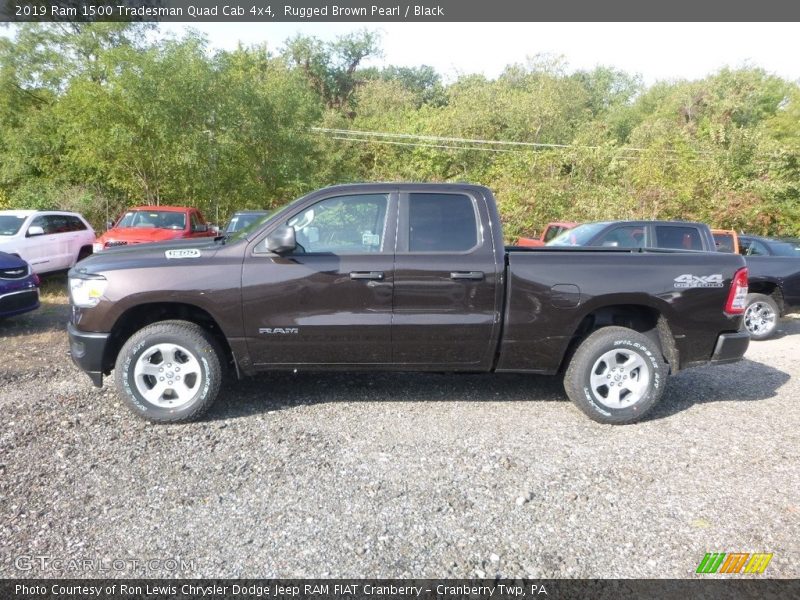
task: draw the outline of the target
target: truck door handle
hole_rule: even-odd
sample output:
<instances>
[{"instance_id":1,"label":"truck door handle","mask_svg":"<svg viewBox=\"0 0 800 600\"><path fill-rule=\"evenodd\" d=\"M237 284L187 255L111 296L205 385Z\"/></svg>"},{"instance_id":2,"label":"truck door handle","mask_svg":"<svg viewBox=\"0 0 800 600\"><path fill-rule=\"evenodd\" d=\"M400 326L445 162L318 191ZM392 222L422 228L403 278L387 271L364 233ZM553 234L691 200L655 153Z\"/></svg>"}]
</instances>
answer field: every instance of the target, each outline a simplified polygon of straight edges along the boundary
<instances>
[{"instance_id":1,"label":"truck door handle","mask_svg":"<svg viewBox=\"0 0 800 600\"><path fill-rule=\"evenodd\" d=\"M480 271L460 271L456 272L451 272L450 278L454 280L483 280L484 276L484 273Z\"/></svg>"},{"instance_id":2,"label":"truck door handle","mask_svg":"<svg viewBox=\"0 0 800 600\"><path fill-rule=\"evenodd\" d=\"M384 276L384 272L380 271L355 271L350 273L350 278L353 280L383 280Z\"/></svg>"}]
</instances>

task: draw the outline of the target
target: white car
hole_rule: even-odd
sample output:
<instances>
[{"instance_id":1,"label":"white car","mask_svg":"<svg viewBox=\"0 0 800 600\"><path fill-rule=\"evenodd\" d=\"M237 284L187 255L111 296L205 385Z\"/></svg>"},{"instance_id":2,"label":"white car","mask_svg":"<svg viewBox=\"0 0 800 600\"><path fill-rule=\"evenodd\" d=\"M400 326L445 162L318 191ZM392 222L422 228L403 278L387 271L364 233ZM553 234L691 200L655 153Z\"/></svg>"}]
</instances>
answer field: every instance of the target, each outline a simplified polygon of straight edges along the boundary
<instances>
[{"instance_id":1,"label":"white car","mask_svg":"<svg viewBox=\"0 0 800 600\"><path fill-rule=\"evenodd\" d=\"M60 211L12 210L0 211L0 251L18 256L30 264L33 272L44 273L67 269L79 261L92 253L92 246L95 239L95 232L89 224L80 214Z\"/></svg>"}]
</instances>

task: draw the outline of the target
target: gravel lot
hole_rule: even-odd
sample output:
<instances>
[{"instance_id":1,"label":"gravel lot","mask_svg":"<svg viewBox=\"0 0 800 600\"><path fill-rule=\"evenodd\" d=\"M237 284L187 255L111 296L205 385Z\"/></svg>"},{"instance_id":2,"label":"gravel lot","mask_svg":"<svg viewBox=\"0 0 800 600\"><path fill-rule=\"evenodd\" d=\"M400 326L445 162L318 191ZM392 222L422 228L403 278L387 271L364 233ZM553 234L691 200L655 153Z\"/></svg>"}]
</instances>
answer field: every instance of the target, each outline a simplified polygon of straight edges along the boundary
<instances>
[{"instance_id":1,"label":"gravel lot","mask_svg":"<svg viewBox=\"0 0 800 600\"><path fill-rule=\"evenodd\" d=\"M416 374L268 375L228 385L204 422L174 426L152 426L130 415L109 385L97 391L69 360L64 326L68 312L64 297L50 296L39 312L0 322L3 352L0 373L0 577L117 576L320 577L453 577L496 576L565 577L690 577L706 552L774 552L765 577L800 577L800 319L784 320L780 338L752 344L744 363L686 371L671 379L662 403L646 422L629 426L603 426L590 421L567 401L558 379L541 377ZM106 572L65 571L34 561L28 571L20 556L127 562L123 568ZM131 561L175 559L188 562L182 570L166 562L144 572Z\"/></svg>"}]
</instances>

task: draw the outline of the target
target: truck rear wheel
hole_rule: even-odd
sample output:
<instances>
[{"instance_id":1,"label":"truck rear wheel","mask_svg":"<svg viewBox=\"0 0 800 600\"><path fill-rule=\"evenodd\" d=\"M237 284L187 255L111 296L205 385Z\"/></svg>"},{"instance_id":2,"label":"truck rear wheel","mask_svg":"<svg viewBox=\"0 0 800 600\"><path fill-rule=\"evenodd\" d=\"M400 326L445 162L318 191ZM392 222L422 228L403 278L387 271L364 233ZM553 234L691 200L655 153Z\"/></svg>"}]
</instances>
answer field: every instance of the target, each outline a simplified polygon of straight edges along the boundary
<instances>
[{"instance_id":1,"label":"truck rear wheel","mask_svg":"<svg viewBox=\"0 0 800 600\"><path fill-rule=\"evenodd\" d=\"M185 321L173 320L160 322L144 327L129 338L120 351L116 361L115 374L117 388L128 407L139 416L150 421L162 423L188 421L199 418L212 404L218 394L222 377L219 347L213 338L197 324Z\"/></svg>"},{"instance_id":2,"label":"truck rear wheel","mask_svg":"<svg viewBox=\"0 0 800 600\"><path fill-rule=\"evenodd\" d=\"M773 335L777 326L780 312L777 304L773 298L763 294L753 293L747 295L747 305L744 314L743 321L743 325L750 335L751 339L758 341L767 339Z\"/></svg>"},{"instance_id":3,"label":"truck rear wheel","mask_svg":"<svg viewBox=\"0 0 800 600\"><path fill-rule=\"evenodd\" d=\"M640 419L655 406L663 394L667 375L667 367L657 346L651 339L631 329L613 326L602 328L589 335L578 348L571 360L564 379L565 391L573 403L592 419L600 423L615 424L631 423Z\"/></svg>"}]
</instances>

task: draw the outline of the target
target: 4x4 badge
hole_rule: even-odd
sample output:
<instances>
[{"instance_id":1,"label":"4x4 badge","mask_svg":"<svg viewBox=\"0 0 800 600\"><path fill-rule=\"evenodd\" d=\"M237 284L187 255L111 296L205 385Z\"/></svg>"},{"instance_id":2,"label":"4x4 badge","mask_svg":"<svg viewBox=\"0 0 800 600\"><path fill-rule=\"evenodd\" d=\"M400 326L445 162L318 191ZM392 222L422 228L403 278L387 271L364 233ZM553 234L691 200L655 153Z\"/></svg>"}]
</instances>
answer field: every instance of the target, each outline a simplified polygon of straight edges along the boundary
<instances>
[{"instance_id":1,"label":"4x4 badge","mask_svg":"<svg viewBox=\"0 0 800 600\"><path fill-rule=\"evenodd\" d=\"M723 287L723 278L721 274L714 274L706 276L698 276L690 274L684 274L674 278L674 288L719 288Z\"/></svg>"}]
</instances>

